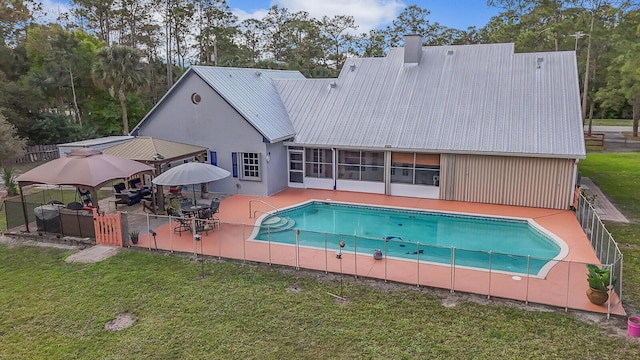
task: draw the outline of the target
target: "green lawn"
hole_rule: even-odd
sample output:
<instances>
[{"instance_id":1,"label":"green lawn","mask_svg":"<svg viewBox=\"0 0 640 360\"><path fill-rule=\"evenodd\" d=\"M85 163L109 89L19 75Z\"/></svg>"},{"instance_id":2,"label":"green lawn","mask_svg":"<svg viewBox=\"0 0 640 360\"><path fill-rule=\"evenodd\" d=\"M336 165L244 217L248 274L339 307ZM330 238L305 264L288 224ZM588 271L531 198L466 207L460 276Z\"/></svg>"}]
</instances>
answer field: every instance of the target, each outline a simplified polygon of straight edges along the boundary
<instances>
[{"instance_id":1,"label":"green lawn","mask_svg":"<svg viewBox=\"0 0 640 360\"><path fill-rule=\"evenodd\" d=\"M348 303L339 303L327 293L339 293L339 281L319 279L293 271L231 262L208 262L205 267L206 279L199 280L200 266L183 257L165 256L131 250L97 264L67 264L62 260L70 253L63 250L26 247L9 249L0 244L0 283L4 285L0 295L0 357L8 359L67 359L71 358L154 359L323 359L327 358L432 359L474 358L479 359L543 359L606 358L614 354L619 358L640 358L640 345L611 336L598 326L578 321L563 313L528 311L504 306L484 305L464 301L454 307L443 307L442 299L426 291L408 286L390 290L346 281L344 290ZM105 331L104 324L126 310L139 318L133 327L119 332ZM294 284L299 291L287 291Z\"/></svg>"},{"instance_id":2,"label":"green lawn","mask_svg":"<svg viewBox=\"0 0 640 360\"><path fill-rule=\"evenodd\" d=\"M593 119L593 126L632 126L632 120L630 119ZM587 126L588 124L588 119L586 124Z\"/></svg>"},{"instance_id":3,"label":"green lawn","mask_svg":"<svg viewBox=\"0 0 640 360\"><path fill-rule=\"evenodd\" d=\"M631 222L630 224L609 223L605 224L619 245L624 256L623 285L623 299L628 308L637 309L640 305L640 219L638 215L640 211L640 153L589 153L586 159L580 161L579 166L582 175L591 178L601 189L617 206Z\"/></svg>"}]
</instances>

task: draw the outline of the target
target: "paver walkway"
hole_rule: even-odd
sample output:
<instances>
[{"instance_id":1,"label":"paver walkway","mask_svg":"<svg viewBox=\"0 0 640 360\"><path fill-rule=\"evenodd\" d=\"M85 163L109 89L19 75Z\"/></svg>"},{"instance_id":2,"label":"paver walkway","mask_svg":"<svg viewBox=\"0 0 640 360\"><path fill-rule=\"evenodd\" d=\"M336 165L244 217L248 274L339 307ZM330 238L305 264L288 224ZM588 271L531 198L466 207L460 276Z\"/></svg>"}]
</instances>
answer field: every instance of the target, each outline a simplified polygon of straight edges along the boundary
<instances>
[{"instance_id":1,"label":"paver walkway","mask_svg":"<svg viewBox=\"0 0 640 360\"><path fill-rule=\"evenodd\" d=\"M101 245L96 245L89 248L83 250L70 256L65 259L66 262L74 262L91 263L101 261L114 255L118 253L121 248L111 246Z\"/></svg>"},{"instance_id":2,"label":"paver walkway","mask_svg":"<svg viewBox=\"0 0 640 360\"><path fill-rule=\"evenodd\" d=\"M581 188L589 195L597 195L593 204L598 215L600 216L601 220L626 223L630 221L623 215L594 183L589 178L583 177L581 179Z\"/></svg>"}]
</instances>

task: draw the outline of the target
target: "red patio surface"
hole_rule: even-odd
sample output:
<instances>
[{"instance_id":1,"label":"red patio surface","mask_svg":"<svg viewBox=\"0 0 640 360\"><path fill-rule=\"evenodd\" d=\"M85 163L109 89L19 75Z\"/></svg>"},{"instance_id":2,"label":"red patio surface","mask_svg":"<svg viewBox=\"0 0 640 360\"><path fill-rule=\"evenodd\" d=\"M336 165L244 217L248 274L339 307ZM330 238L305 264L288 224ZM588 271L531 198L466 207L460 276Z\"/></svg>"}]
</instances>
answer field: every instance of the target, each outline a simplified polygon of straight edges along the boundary
<instances>
[{"instance_id":1,"label":"red patio surface","mask_svg":"<svg viewBox=\"0 0 640 360\"><path fill-rule=\"evenodd\" d=\"M599 262L585 234L571 211L485 204L389 196L376 194L323 190L294 189L290 188L270 197L262 197L235 195L225 198L220 205L220 228L202 234L202 242L194 242L191 232L174 233L172 224L167 223L155 228L158 249L199 254L267 263L338 273L342 270L344 274L381 279L403 283L442 288L574 309L606 313L609 306L611 314L626 315L619 298L613 293L609 303L601 306L592 304L587 298L586 264ZM342 261L336 258L335 251L249 240L256 221L250 214L249 205L251 200L261 200L279 209L311 200L326 200L383 206L511 217L530 218L565 242L569 248L567 256L553 266L544 279L522 276L520 281L514 280L510 274L436 264L413 260L392 259L374 260L373 256L343 252ZM257 216L274 209L260 202L254 201L250 205ZM153 239L146 233L140 236L139 247L154 248Z\"/></svg>"}]
</instances>

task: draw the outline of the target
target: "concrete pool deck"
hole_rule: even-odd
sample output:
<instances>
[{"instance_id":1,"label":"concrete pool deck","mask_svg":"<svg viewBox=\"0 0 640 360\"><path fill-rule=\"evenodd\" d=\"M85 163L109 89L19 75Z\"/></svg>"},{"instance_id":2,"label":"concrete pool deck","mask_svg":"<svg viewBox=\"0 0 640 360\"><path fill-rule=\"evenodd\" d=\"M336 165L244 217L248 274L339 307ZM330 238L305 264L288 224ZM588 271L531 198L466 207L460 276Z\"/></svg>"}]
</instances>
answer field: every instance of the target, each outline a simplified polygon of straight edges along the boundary
<instances>
[{"instance_id":1,"label":"concrete pool deck","mask_svg":"<svg viewBox=\"0 0 640 360\"><path fill-rule=\"evenodd\" d=\"M141 233L138 246L165 250L195 253L221 257L276 264L308 269L375 278L416 285L436 287L567 308L606 313L609 307L612 314L625 315L622 304L614 293L610 302L601 306L590 303L585 294L587 289L586 274L586 263L598 263L597 257L572 211L449 201L389 196L377 194L289 188L271 197L262 197L235 195L224 198L217 216L220 220L220 227L202 234L202 241L194 241L191 232L174 233L175 220L171 225L168 220L153 229L157 234L155 241L147 232ZM335 250L318 249L248 240L253 230L256 218L262 214L273 210L267 203L279 209L311 200L329 200L334 201L393 207L508 217L529 218L565 242L570 250L565 258L555 264L544 279L521 276L519 280L511 274L428 263L423 261L394 259L375 260L371 255L358 254L345 250L341 259L336 259Z\"/></svg>"}]
</instances>

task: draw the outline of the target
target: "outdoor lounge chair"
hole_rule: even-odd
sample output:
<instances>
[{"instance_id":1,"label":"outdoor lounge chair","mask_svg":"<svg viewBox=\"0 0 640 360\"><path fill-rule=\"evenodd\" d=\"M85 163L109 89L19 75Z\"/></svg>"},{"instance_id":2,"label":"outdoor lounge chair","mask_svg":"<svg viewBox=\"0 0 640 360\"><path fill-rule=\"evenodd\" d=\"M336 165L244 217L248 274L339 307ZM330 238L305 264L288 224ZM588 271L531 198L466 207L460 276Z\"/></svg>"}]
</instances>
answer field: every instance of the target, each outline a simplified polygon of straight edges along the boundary
<instances>
[{"instance_id":1,"label":"outdoor lounge chair","mask_svg":"<svg viewBox=\"0 0 640 360\"><path fill-rule=\"evenodd\" d=\"M128 181L129 187L129 191L135 191L139 193L141 197L147 197L151 195L151 189L148 188L143 186L141 178L133 178Z\"/></svg>"},{"instance_id":2,"label":"outdoor lounge chair","mask_svg":"<svg viewBox=\"0 0 640 360\"><path fill-rule=\"evenodd\" d=\"M118 198L117 204L125 204L130 206L137 203L141 200L142 196L138 192L132 191L127 190L124 183L119 183L112 185L116 193L115 196L117 200Z\"/></svg>"}]
</instances>

